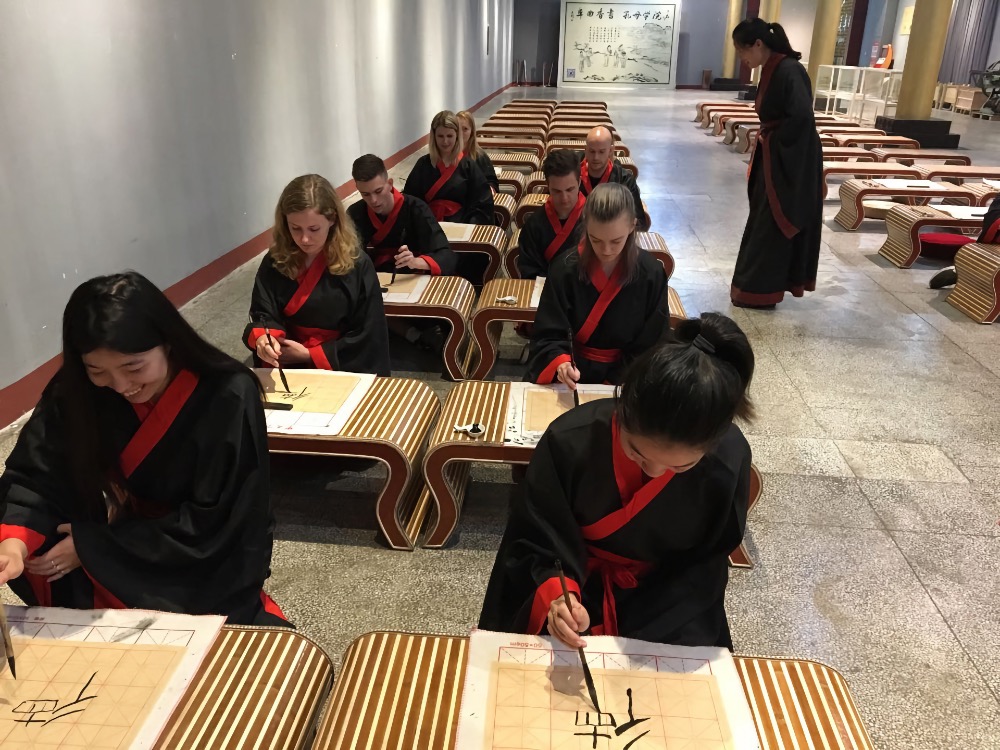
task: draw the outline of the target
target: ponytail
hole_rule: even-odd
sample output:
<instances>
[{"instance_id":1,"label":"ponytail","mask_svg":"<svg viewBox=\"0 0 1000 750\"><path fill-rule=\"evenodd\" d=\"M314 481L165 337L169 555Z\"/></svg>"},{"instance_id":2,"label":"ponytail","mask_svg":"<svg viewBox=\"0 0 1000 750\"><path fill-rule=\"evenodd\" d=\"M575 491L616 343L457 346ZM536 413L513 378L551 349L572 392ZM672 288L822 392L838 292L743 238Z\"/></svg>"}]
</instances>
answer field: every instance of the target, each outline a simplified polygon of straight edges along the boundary
<instances>
[{"instance_id":1,"label":"ponytail","mask_svg":"<svg viewBox=\"0 0 1000 750\"><path fill-rule=\"evenodd\" d=\"M799 60L803 56L792 48L790 42L785 31L779 23L769 23L759 18L752 18L740 22L732 32L732 39L737 46L744 47L749 47L753 45L759 40L772 51Z\"/></svg>"},{"instance_id":2,"label":"ponytail","mask_svg":"<svg viewBox=\"0 0 1000 750\"><path fill-rule=\"evenodd\" d=\"M754 409L747 392L754 373L754 356L752 348L744 333L732 319L717 313L705 313L700 318L682 321L673 332L670 341L643 354L629 368L616 395L616 415L619 425L628 431L662 442L695 447L710 446L724 435L736 417L749 422L754 418Z\"/></svg>"}]
</instances>

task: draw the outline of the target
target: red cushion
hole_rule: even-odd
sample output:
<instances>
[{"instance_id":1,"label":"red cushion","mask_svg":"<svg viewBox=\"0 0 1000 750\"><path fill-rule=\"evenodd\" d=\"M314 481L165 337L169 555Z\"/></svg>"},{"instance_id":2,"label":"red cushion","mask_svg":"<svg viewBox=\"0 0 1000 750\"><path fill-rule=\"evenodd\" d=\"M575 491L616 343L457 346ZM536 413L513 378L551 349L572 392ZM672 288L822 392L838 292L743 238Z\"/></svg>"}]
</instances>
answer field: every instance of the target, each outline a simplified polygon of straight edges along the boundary
<instances>
[{"instance_id":1,"label":"red cushion","mask_svg":"<svg viewBox=\"0 0 1000 750\"><path fill-rule=\"evenodd\" d=\"M953 260L958 250L963 246L975 241L975 239L961 234L941 232L943 233L923 233L919 235L920 243L920 254L925 257L949 261Z\"/></svg>"}]
</instances>

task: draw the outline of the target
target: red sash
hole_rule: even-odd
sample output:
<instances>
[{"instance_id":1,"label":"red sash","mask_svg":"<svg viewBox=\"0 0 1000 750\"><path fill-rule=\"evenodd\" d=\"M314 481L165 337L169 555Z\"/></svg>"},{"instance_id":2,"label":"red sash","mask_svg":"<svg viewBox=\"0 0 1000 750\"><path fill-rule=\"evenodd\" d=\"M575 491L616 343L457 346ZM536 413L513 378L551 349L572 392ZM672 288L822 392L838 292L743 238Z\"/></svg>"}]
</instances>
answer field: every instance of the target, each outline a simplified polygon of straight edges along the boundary
<instances>
[{"instance_id":1,"label":"red sash","mask_svg":"<svg viewBox=\"0 0 1000 750\"><path fill-rule=\"evenodd\" d=\"M188 370L180 370L162 395L143 420L140 426L120 455L119 464L123 474L128 479L163 437L189 399L199 381L198 375ZM142 410L136 409L140 415Z\"/></svg>"},{"instance_id":2,"label":"red sash","mask_svg":"<svg viewBox=\"0 0 1000 750\"><path fill-rule=\"evenodd\" d=\"M620 258L610 278L606 276L600 265L595 259L587 271L591 281L600 293L598 299L575 337L576 342L586 345L607 309L622 288L621 280L625 269L624 261ZM582 243L578 249L582 249Z\"/></svg>"},{"instance_id":3,"label":"red sash","mask_svg":"<svg viewBox=\"0 0 1000 750\"><path fill-rule=\"evenodd\" d=\"M569 238L576 226L586 202L586 198L581 191L578 195L578 201L565 222L561 224L550 197L544 204L545 212L551 226L556 235L544 252L545 259L550 262L557 252Z\"/></svg>"},{"instance_id":4,"label":"red sash","mask_svg":"<svg viewBox=\"0 0 1000 750\"><path fill-rule=\"evenodd\" d=\"M452 166L445 166L443 162L437 163L437 168L440 173L438 180L434 183L425 195L425 200L438 221L444 220L445 217L457 213L461 208L461 204L454 201L442 200L434 200L437 194L452 177L464 157L464 152L461 152Z\"/></svg>"},{"instance_id":5,"label":"red sash","mask_svg":"<svg viewBox=\"0 0 1000 750\"><path fill-rule=\"evenodd\" d=\"M284 308L283 312L285 316L293 316L299 311L315 289L327 268L325 252L320 252L305 271L299 274L298 283L298 288Z\"/></svg>"},{"instance_id":6,"label":"red sash","mask_svg":"<svg viewBox=\"0 0 1000 750\"><path fill-rule=\"evenodd\" d=\"M305 347L309 349L319 346L330 341L339 339L341 335L341 331L334 329L313 328L293 325L289 327L289 332L293 340L301 344Z\"/></svg>"},{"instance_id":7,"label":"red sash","mask_svg":"<svg viewBox=\"0 0 1000 750\"><path fill-rule=\"evenodd\" d=\"M583 192L585 196L589 195L593 188L589 172L589 169L585 163L584 167L581 171L581 181L583 185ZM613 158L609 158L607 166L601 178L597 184L604 184L609 180L613 166Z\"/></svg>"},{"instance_id":8,"label":"red sash","mask_svg":"<svg viewBox=\"0 0 1000 750\"><path fill-rule=\"evenodd\" d=\"M376 230L370 242L371 247L377 247L388 235L395 225L404 202L404 196L393 187L393 207L389 215L383 223L370 206L367 209L369 219Z\"/></svg>"},{"instance_id":9,"label":"red sash","mask_svg":"<svg viewBox=\"0 0 1000 750\"><path fill-rule=\"evenodd\" d=\"M1000 219L997 219L992 225L983 232L983 236L979 241L985 244L997 244L1000 240Z\"/></svg>"},{"instance_id":10,"label":"red sash","mask_svg":"<svg viewBox=\"0 0 1000 750\"><path fill-rule=\"evenodd\" d=\"M629 459L622 448L617 420L612 418L612 455L615 477L622 503L622 507L594 523L581 528L581 534L586 541L593 542L606 538L630 523L666 486L676 474L670 470L655 478L646 478L639 465ZM628 589L636 587L640 578L652 569L649 563L629 559L592 545L588 545L589 556L587 574L596 573L601 575L604 592L603 605L603 626L593 628L594 635L619 635L614 587Z\"/></svg>"}]
</instances>

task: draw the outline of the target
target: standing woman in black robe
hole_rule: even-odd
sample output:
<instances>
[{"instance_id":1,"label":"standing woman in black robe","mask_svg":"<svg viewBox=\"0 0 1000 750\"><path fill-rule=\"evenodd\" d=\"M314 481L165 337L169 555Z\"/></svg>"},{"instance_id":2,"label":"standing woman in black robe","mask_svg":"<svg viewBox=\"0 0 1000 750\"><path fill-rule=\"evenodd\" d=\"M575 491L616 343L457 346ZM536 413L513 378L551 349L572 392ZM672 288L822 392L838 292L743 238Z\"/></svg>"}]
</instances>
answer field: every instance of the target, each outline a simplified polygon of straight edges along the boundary
<instances>
[{"instance_id":1,"label":"standing woman in black robe","mask_svg":"<svg viewBox=\"0 0 1000 750\"><path fill-rule=\"evenodd\" d=\"M388 376L390 372L387 326L379 282L372 260L364 250L358 233L330 182L318 174L297 177L284 188L276 206L271 246L258 267L250 304L250 321L243 331L243 343L255 354L255 364L357 372Z\"/></svg>"},{"instance_id":2,"label":"standing woman in black robe","mask_svg":"<svg viewBox=\"0 0 1000 750\"><path fill-rule=\"evenodd\" d=\"M137 608L193 614L220 614L237 624L287 624L280 610L261 590L270 573L274 521L270 505L267 437L259 384L249 369L200 338L159 289L137 273L128 272L86 281L71 296L63 317L63 362L20 434L0 480L0 585L7 583L28 605L76 608Z\"/></svg>"},{"instance_id":3,"label":"standing woman in black robe","mask_svg":"<svg viewBox=\"0 0 1000 750\"><path fill-rule=\"evenodd\" d=\"M747 392L754 370L754 356L747 338L731 319L710 313L680 323L670 342L646 352L631 366L614 398L588 402L553 420L535 449L496 558L478 627L525 634L548 633L572 648L586 646L579 634L622 636L663 643L733 648L724 605L729 555L744 538L752 451L733 418L751 419L753 412ZM561 560L573 598L572 609L565 604L555 561Z\"/></svg>"},{"instance_id":4,"label":"standing woman in black robe","mask_svg":"<svg viewBox=\"0 0 1000 750\"><path fill-rule=\"evenodd\" d=\"M477 139L475 116L467 110L458 112L456 116L459 121L466 155L480 168L494 195L500 191L500 187L496 170L487 152L479 146Z\"/></svg>"},{"instance_id":5,"label":"standing woman in black robe","mask_svg":"<svg viewBox=\"0 0 1000 750\"><path fill-rule=\"evenodd\" d=\"M793 50L781 25L756 18L743 21L733 31L732 38L740 59L750 67L762 66L755 106L761 125L748 174L749 215L743 236L731 286L731 300L736 307L772 309L783 300L786 291L799 298L807 291L814 291L821 243L823 194L822 167L822 147L815 126L811 85L806 71L800 63L801 53Z\"/></svg>"}]
</instances>

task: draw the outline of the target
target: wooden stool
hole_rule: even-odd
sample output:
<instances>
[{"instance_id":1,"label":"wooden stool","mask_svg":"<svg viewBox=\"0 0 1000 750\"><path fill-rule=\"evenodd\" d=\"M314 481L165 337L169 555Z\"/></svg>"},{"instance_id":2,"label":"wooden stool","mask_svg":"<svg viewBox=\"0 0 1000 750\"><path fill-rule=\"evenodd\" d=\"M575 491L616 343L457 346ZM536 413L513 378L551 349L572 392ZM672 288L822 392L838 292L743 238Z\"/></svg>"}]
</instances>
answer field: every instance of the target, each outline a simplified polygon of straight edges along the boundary
<instances>
[{"instance_id":1,"label":"wooden stool","mask_svg":"<svg viewBox=\"0 0 1000 750\"><path fill-rule=\"evenodd\" d=\"M977 322L984 324L992 324L1000 313L1000 245L992 245L981 243L970 243L961 248L956 255L955 264L958 280L946 300L950 304Z\"/></svg>"},{"instance_id":2,"label":"wooden stool","mask_svg":"<svg viewBox=\"0 0 1000 750\"><path fill-rule=\"evenodd\" d=\"M504 167L527 174L537 171L540 167L540 159L537 155L520 152L508 152L500 150L488 150L487 152L494 166Z\"/></svg>"},{"instance_id":3,"label":"wooden stool","mask_svg":"<svg viewBox=\"0 0 1000 750\"><path fill-rule=\"evenodd\" d=\"M526 177L523 173L513 170L503 170L496 176L502 192L505 188L509 189L515 203L520 200L525 191L525 185Z\"/></svg>"},{"instance_id":4,"label":"wooden stool","mask_svg":"<svg viewBox=\"0 0 1000 750\"><path fill-rule=\"evenodd\" d=\"M920 231L928 226L978 230L982 224L982 216L961 218L954 216L945 207L919 206L911 206L895 204L887 213L885 218L887 227L887 238L878 253L900 268L910 268L921 253ZM951 209L960 215L970 210L964 206ZM974 241L974 237L966 237L963 245Z\"/></svg>"}]
</instances>

